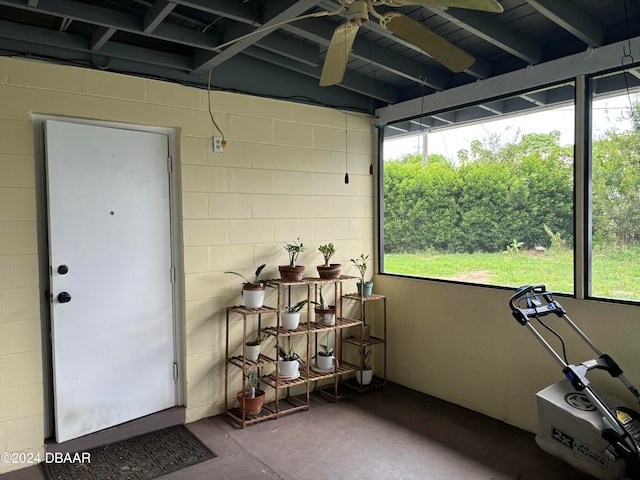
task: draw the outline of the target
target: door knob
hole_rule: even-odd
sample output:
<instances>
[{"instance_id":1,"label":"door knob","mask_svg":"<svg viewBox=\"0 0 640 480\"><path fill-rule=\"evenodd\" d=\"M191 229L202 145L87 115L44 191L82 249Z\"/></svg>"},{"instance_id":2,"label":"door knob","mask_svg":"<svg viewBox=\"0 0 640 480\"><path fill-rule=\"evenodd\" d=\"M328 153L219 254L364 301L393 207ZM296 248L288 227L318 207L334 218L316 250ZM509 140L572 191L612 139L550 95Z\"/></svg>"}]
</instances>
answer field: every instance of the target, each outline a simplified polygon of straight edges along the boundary
<instances>
[{"instance_id":1,"label":"door knob","mask_svg":"<svg viewBox=\"0 0 640 480\"><path fill-rule=\"evenodd\" d=\"M71 295L67 292L60 292L57 297L59 302L62 303L67 303L71 301Z\"/></svg>"},{"instance_id":2,"label":"door knob","mask_svg":"<svg viewBox=\"0 0 640 480\"><path fill-rule=\"evenodd\" d=\"M59 274L63 275L67 274L69 270L67 265L60 265L57 270Z\"/></svg>"}]
</instances>

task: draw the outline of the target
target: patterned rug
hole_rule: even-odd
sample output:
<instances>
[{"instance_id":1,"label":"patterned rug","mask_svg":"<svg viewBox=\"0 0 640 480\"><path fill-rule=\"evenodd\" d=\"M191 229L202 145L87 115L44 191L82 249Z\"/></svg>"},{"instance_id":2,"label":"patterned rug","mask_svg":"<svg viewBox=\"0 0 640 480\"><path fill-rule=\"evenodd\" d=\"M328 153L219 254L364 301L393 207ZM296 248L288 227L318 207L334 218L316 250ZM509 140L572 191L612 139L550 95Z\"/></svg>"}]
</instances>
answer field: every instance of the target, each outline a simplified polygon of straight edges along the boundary
<instances>
[{"instance_id":1,"label":"patterned rug","mask_svg":"<svg viewBox=\"0 0 640 480\"><path fill-rule=\"evenodd\" d=\"M218 456L205 446L184 427L180 425L77 454L71 454L57 461L52 460L41 464L48 480L150 480Z\"/></svg>"}]
</instances>

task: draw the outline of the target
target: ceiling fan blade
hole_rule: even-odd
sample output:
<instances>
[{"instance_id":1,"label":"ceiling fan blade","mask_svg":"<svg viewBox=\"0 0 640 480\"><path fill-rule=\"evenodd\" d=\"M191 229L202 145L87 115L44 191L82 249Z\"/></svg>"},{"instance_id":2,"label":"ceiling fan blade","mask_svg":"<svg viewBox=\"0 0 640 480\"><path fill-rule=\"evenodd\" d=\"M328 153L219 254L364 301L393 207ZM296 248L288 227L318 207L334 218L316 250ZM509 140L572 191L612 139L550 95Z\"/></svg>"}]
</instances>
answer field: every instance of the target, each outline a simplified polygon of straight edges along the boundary
<instances>
[{"instance_id":1,"label":"ceiling fan blade","mask_svg":"<svg viewBox=\"0 0 640 480\"><path fill-rule=\"evenodd\" d=\"M303 15L278 22L260 27L253 31L212 48L215 51L220 51L236 43L254 36L260 36L275 29L284 25L305 19L337 15L343 11L345 7L345 3L342 3L336 10L332 11L313 12L309 14Z\"/></svg>"},{"instance_id":2,"label":"ceiling fan blade","mask_svg":"<svg viewBox=\"0 0 640 480\"><path fill-rule=\"evenodd\" d=\"M427 54L452 71L456 73L462 72L471 66L475 62L475 58L460 48L424 26L420 23L404 15L397 13L392 13L384 16L380 21L380 25L406 41L418 47Z\"/></svg>"},{"instance_id":3,"label":"ceiling fan blade","mask_svg":"<svg viewBox=\"0 0 640 480\"><path fill-rule=\"evenodd\" d=\"M327 53L320 80L320 86L326 86L335 85L341 82L344 76L349 55L357 33L359 25L349 22L336 28L332 37Z\"/></svg>"},{"instance_id":4,"label":"ceiling fan blade","mask_svg":"<svg viewBox=\"0 0 640 480\"><path fill-rule=\"evenodd\" d=\"M453 7L457 8L470 9L490 12L501 13L504 11L502 6L495 0L391 0L392 3L403 5L439 6Z\"/></svg>"}]
</instances>

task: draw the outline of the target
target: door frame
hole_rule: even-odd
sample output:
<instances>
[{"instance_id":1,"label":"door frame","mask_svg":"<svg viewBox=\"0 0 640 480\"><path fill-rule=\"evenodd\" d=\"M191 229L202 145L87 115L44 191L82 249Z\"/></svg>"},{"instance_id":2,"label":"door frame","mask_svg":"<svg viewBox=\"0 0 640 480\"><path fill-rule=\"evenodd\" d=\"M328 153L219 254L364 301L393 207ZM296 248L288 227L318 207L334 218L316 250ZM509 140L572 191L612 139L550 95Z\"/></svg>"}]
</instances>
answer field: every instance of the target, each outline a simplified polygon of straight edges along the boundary
<instances>
[{"instance_id":1,"label":"door frame","mask_svg":"<svg viewBox=\"0 0 640 480\"><path fill-rule=\"evenodd\" d=\"M48 216L45 145L45 122L49 120L160 134L167 136L169 157L167 161L169 183L171 263L174 271L172 286L173 302L173 323L174 361L177 366L177 379L175 384L176 406L184 406L185 378L185 355L183 337L183 313L184 309L183 286L183 257L181 247L182 243L181 239L182 225L180 219L180 199L178 187L177 136L176 130L171 128L138 125L41 114L33 114L35 179L36 193L37 224L41 331L43 374L44 439L52 437L54 430L54 403L50 305L50 272L48 226Z\"/></svg>"}]
</instances>

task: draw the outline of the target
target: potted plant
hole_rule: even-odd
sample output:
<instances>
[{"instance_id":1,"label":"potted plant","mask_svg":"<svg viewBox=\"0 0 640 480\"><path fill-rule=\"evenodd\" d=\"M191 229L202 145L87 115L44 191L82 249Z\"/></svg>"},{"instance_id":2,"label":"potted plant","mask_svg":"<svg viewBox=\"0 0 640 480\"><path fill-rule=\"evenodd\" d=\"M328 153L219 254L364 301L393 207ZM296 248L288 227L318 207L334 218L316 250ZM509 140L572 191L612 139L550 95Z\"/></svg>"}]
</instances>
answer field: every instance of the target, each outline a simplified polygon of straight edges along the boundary
<instances>
[{"instance_id":1,"label":"potted plant","mask_svg":"<svg viewBox=\"0 0 640 480\"><path fill-rule=\"evenodd\" d=\"M302 360L292 347L290 348L288 352L281 346L279 348L278 375L280 379L293 379L299 377L299 367L304 365Z\"/></svg>"},{"instance_id":2,"label":"potted plant","mask_svg":"<svg viewBox=\"0 0 640 480\"><path fill-rule=\"evenodd\" d=\"M289 265L285 265L279 266L280 275L282 280L289 281L301 281L304 273L305 267L303 266L296 265L296 261L300 253L306 250L306 248L298 237L297 241L288 243L284 247L288 254L289 258Z\"/></svg>"},{"instance_id":3,"label":"potted plant","mask_svg":"<svg viewBox=\"0 0 640 480\"><path fill-rule=\"evenodd\" d=\"M266 265L264 264L258 267L255 272L255 277L253 281L248 280L245 276L236 272L228 271L224 274L233 274L239 276L244 280L243 285L242 292L245 308L258 309L263 306L265 293L265 287L267 286L272 287L267 280L261 280L259 277Z\"/></svg>"},{"instance_id":4,"label":"potted plant","mask_svg":"<svg viewBox=\"0 0 640 480\"><path fill-rule=\"evenodd\" d=\"M248 381L249 388L242 390L237 393L237 397L242 416L244 416L249 414L256 415L260 413L265 399L265 391L257 389L260 380L257 371L253 369L246 372L246 377Z\"/></svg>"},{"instance_id":5,"label":"potted plant","mask_svg":"<svg viewBox=\"0 0 640 480\"><path fill-rule=\"evenodd\" d=\"M319 286L319 291L320 303L316 305L315 310L315 314L316 322L321 325L335 325L335 314L336 310L334 305L328 305L323 296L323 291L322 293L323 286Z\"/></svg>"},{"instance_id":6,"label":"potted plant","mask_svg":"<svg viewBox=\"0 0 640 480\"><path fill-rule=\"evenodd\" d=\"M361 366L363 367L355 372L355 377L357 382L362 385L367 385L371 383L373 376L373 369L370 364L370 358L372 351L370 350L366 351L364 348L360 349L361 359Z\"/></svg>"},{"instance_id":7,"label":"potted plant","mask_svg":"<svg viewBox=\"0 0 640 480\"><path fill-rule=\"evenodd\" d=\"M307 304L308 300L305 299L300 301L293 306L285 307L283 312L281 312L281 325L283 329L290 330L297 330L300 320L300 312L303 306ZM316 303L315 301L310 303Z\"/></svg>"},{"instance_id":8,"label":"potted plant","mask_svg":"<svg viewBox=\"0 0 640 480\"><path fill-rule=\"evenodd\" d=\"M246 347L245 345L246 353L246 360L255 362L258 361L259 356L261 347L261 343L267 336L260 336L259 331L254 340L246 342Z\"/></svg>"},{"instance_id":9,"label":"potted plant","mask_svg":"<svg viewBox=\"0 0 640 480\"><path fill-rule=\"evenodd\" d=\"M367 261L370 255L361 254L359 258L351 259L351 261L358 269L360 274L361 280L357 283L358 293L361 296L370 296L372 292L373 285L373 281L365 282L365 276L367 269Z\"/></svg>"},{"instance_id":10,"label":"potted plant","mask_svg":"<svg viewBox=\"0 0 640 480\"><path fill-rule=\"evenodd\" d=\"M334 348L326 345L320 345L322 351L317 352L316 357L316 366L318 370L323 370L325 371L334 369L335 361L334 352Z\"/></svg>"},{"instance_id":11,"label":"potted plant","mask_svg":"<svg viewBox=\"0 0 640 480\"><path fill-rule=\"evenodd\" d=\"M332 242L324 245L319 246L318 250L322 253L325 262L324 265L318 265L317 270L320 278L327 279L336 279L340 277L341 268L342 264L330 264L331 257L335 254L336 250Z\"/></svg>"}]
</instances>

